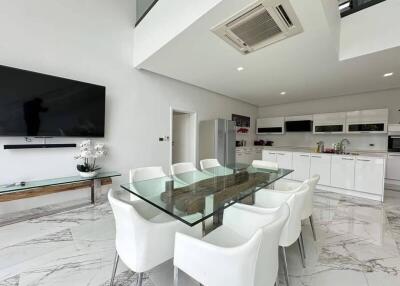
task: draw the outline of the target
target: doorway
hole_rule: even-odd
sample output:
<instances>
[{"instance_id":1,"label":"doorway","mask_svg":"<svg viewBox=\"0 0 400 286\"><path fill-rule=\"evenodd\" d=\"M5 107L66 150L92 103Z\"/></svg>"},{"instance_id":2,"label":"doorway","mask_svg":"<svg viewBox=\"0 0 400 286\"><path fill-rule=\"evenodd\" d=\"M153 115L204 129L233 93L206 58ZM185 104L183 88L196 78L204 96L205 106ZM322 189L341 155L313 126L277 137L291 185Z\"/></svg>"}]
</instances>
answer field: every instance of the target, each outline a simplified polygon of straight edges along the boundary
<instances>
[{"instance_id":1,"label":"doorway","mask_svg":"<svg viewBox=\"0 0 400 286\"><path fill-rule=\"evenodd\" d=\"M196 161L197 151L197 116L196 112L177 109L171 107L171 130L170 139L171 137L170 146L170 164L185 162L192 162L196 167L197 159Z\"/></svg>"}]
</instances>

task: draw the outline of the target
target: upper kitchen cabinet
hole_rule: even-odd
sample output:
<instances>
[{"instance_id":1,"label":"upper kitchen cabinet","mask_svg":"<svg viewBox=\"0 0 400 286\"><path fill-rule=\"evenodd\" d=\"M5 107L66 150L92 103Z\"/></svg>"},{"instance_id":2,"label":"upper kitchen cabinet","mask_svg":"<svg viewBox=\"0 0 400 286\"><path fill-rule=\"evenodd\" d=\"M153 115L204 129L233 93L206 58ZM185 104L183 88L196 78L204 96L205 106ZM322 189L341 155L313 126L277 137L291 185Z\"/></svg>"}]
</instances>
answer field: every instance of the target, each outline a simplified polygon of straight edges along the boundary
<instances>
[{"instance_id":1,"label":"upper kitchen cabinet","mask_svg":"<svg viewBox=\"0 0 400 286\"><path fill-rule=\"evenodd\" d=\"M314 114L313 117L313 133L316 134L338 134L345 133L346 119L346 114L345 112L341 112L340 113L336 113Z\"/></svg>"},{"instance_id":2,"label":"upper kitchen cabinet","mask_svg":"<svg viewBox=\"0 0 400 286\"><path fill-rule=\"evenodd\" d=\"M293 116L285 117L285 128L286 132L312 132L313 128L313 116L311 115L304 115L302 116Z\"/></svg>"},{"instance_id":3,"label":"upper kitchen cabinet","mask_svg":"<svg viewBox=\"0 0 400 286\"><path fill-rule=\"evenodd\" d=\"M256 134L262 135L263 134L284 134L284 117L274 117L272 118L263 118L257 119L256 126Z\"/></svg>"},{"instance_id":4,"label":"upper kitchen cabinet","mask_svg":"<svg viewBox=\"0 0 400 286\"><path fill-rule=\"evenodd\" d=\"M349 133L387 133L388 117L388 109L375 109L373 110L367 110L347 112L346 117L346 132Z\"/></svg>"}]
</instances>

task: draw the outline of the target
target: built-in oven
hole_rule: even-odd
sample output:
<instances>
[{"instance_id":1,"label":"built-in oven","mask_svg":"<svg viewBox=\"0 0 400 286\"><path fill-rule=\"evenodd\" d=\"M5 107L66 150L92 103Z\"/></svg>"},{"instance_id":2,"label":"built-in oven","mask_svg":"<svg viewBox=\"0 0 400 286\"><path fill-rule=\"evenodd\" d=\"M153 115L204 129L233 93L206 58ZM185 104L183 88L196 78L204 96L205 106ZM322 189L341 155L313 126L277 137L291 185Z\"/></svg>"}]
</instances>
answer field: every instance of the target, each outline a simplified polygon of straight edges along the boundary
<instances>
[{"instance_id":1,"label":"built-in oven","mask_svg":"<svg viewBox=\"0 0 400 286\"><path fill-rule=\"evenodd\" d=\"M388 142L388 152L400 152L400 132L392 132L394 133L389 133Z\"/></svg>"}]
</instances>

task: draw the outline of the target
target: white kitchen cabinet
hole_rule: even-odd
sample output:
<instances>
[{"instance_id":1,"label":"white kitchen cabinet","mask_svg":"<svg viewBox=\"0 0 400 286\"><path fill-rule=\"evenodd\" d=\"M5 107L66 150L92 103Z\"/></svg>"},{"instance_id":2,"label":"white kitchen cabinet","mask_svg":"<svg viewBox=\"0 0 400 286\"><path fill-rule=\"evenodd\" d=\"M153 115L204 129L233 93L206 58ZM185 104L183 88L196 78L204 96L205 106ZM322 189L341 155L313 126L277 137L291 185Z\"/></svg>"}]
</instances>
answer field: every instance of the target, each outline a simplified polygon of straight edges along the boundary
<instances>
[{"instance_id":1,"label":"white kitchen cabinet","mask_svg":"<svg viewBox=\"0 0 400 286\"><path fill-rule=\"evenodd\" d=\"M319 184L329 186L331 183L331 163L332 155L328 154L311 154L310 167L310 177L314 175L319 175L320 177Z\"/></svg>"},{"instance_id":2,"label":"white kitchen cabinet","mask_svg":"<svg viewBox=\"0 0 400 286\"><path fill-rule=\"evenodd\" d=\"M383 195L384 189L384 181L385 163L385 159L383 158L361 157L357 157L355 165L355 190L362 192L372 193L378 195Z\"/></svg>"},{"instance_id":3,"label":"white kitchen cabinet","mask_svg":"<svg viewBox=\"0 0 400 286\"><path fill-rule=\"evenodd\" d=\"M262 153L262 160L265 161L275 162L277 161L277 157L276 153L278 152L267 150L263 150Z\"/></svg>"},{"instance_id":4,"label":"white kitchen cabinet","mask_svg":"<svg viewBox=\"0 0 400 286\"><path fill-rule=\"evenodd\" d=\"M344 112L338 112L340 113L336 113L314 114L313 117L313 133L316 134L340 134L345 132L346 118L346 113Z\"/></svg>"},{"instance_id":5,"label":"white kitchen cabinet","mask_svg":"<svg viewBox=\"0 0 400 286\"><path fill-rule=\"evenodd\" d=\"M254 160L262 160L262 151L263 151L262 147L255 147L255 155Z\"/></svg>"},{"instance_id":6,"label":"white kitchen cabinet","mask_svg":"<svg viewBox=\"0 0 400 286\"><path fill-rule=\"evenodd\" d=\"M236 151L236 162L239 163L244 163L244 164L246 163L243 149L241 148L237 148Z\"/></svg>"},{"instance_id":7,"label":"white kitchen cabinet","mask_svg":"<svg viewBox=\"0 0 400 286\"><path fill-rule=\"evenodd\" d=\"M392 180L399 180L400 182L400 153L389 153L388 156L387 160L386 173L386 178Z\"/></svg>"},{"instance_id":8,"label":"white kitchen cabinet","mask_svg":"<svg viewBox=\"0 0 400 286\"><path fill-rule=\"evenodd\" d=\"M276 162L278 163L278 167L281 168L288 169L292 169L292 152L288 152L278 151L280 152L276 152ZM290 174L285 177L287 179L292 179L292 174Z\"/></svg>"},{"instance_id":9,"label":"white kitchen cabinet","mask_svg":"<svg viewBox=\"0 0 400 286\"><path fill-rule=\"evenodd\" d=\"M388 113L388 109L376 109L372 110L367 110L355 111L347 112L346 117L346 132L349 133L359 134L360 133L387 133Z\"/></svg>"},{"instance_id":10,"label":"white kitchen cabinet","mask_svg":"<svg viewBox=\"0 0 400 286\"><path fill-rule=\"evenodd\" d=\"M355 157L351 156L332 155L331 172L331 186L340 188L353 190L355 182Z\"/></svg>"},{"instance_id":11,"label":"white kitchen cabinet","mask_svg":"<svg viewBox=\"0 0 400 286\"><path fill-rule=\"evenodd\" d=\"M304 181L310 177L310 154L308 153L302 153L294 152L293 155L292 163L292 167L294 171L292 174L292 179L300 181Z\"/></svg>"},{"instance_id":12,"label":"white kitchen cabinet","mask_svg":"<svg viewBox=\"0 0 400 286\"><path fill-rule=\"evenodd\" d=\"M244 160L246 164L251 164L253 160L253 152L252 148L249 147L245 147L243 151L244 155Z\"/></svg>"},{"instance_id":13,"label":"white kitchen cabinet","mask_svg":"<svg viewBox=\"0 0 400 286\"><path fill-rule=\"evenodd\" d=\"M284 117L274 117L272 118L260 118L256 120L256 134L283 134L284 132Z\"/></svg>"}]
</instances>

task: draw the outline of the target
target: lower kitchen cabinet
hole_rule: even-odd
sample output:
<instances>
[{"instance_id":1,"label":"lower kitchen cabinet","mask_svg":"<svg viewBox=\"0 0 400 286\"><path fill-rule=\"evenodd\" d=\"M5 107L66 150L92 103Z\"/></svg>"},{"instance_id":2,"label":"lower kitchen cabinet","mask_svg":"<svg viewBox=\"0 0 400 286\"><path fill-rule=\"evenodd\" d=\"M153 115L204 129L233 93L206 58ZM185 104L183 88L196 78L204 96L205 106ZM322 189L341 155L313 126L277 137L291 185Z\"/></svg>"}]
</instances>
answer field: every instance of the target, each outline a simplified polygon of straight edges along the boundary
<instances>
[{"instance_id":1,"label":"lower kitchen cabinet","mask_svg":"<svg viewBox=\"0 0 400 286\"><path fill-rule=\"evenodd\" d=\"M262 153L262 159L263 161L276 162L277 160L277 156L276 154L277 152L265 150L263 150Z\"/></svg>"},{"instance_id":2,"label":"lower kitchen cabinet","mask_svg":"<svg viewBox=\"0 0 400 286\"><path fill-rule=\"evenodd\" d=\"M383 194L384 188L385 162L385 160L381 158L361 158L356 158L355 169L355 190L379 195Z\"/></svg>"},{"instance_id":3,"label":"lower kitchen cabinet","mask_svg":"<svg viewBox=\"0 0 400 286\"><path fill-rule=\"evenodd\" d=\"M400 181L400 153L389 153L388 156L386 170L386 178L392 180L396 180Z\"/></svg>"},{"instance_id":4,"label":"lower kitchen cabinet","mask_svg":"<svg viewBox=\"0 0 400 286\"><path fill-rule=\"evenodd\" d=\"M355 185L355 158L352 156L344 156L336 155L332 157L331 170L331 186L344 189L348 189L353 190Z\"/></svg>"},{"instance_id":5,"label":"lower kitchen cabinet","mask_svg":"<svg viewBox=\"0 0 400 286\"><path fill-rule=\"evenodd\" d=\"M311 154L310 165L310 176L317 175L321 176L320 177L319 184L329 186L331 183L331 161L332 155L326 154Z\"/></svg>"},{"instance_id":6,"label":"lower kitchen cabinet","mask_svg":"<svg viewBox=\"0 0 400 286\"><path fill-rule=\"evenodd\" d=\"M310 176L310 153L302 153L294 152L293 155L292 167L294 171L292 174L292 179L296 180L303 181L309 178Z\"/></svg>"},{"instance_id":7,"label":"lower kitchen cabinet","mask_svg":"<svg viewBox=\"0 0 400 286\"><path fill-rule=\"evenodd\" d=\"M276 153L276 161L280 169L281 168L288 169L292 169L292 152L281 152L281 151ZM292 174L290 174L286 176L286 179L292 179Z\"/></svg>"}]
</instances>

